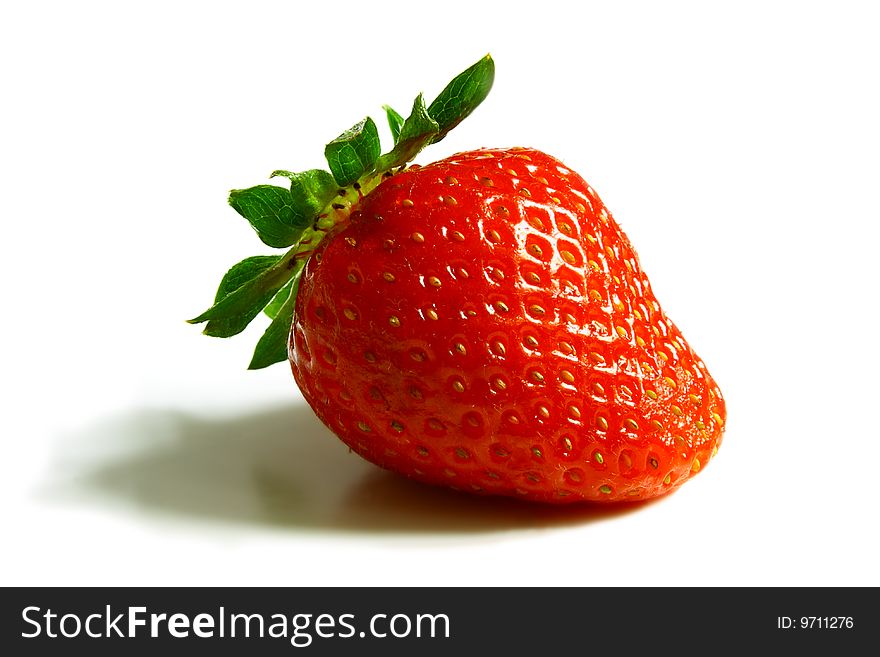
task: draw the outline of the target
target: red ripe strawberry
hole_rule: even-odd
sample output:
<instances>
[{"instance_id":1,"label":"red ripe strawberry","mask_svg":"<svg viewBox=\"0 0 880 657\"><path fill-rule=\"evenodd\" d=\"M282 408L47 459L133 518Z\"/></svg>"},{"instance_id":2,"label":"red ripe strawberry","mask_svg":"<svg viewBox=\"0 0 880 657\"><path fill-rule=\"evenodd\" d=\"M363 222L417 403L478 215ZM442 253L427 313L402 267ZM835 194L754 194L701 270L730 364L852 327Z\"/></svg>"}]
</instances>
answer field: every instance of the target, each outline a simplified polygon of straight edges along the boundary
<instances>
[{"instance_id":1,"label":"red ripe strawberry","mask_svg":"<svg viewBox=\"0 0 880 657\"><path fill-rule=\"evenodd\" d=\"M630 242L589 185L559 161L534 149L469 151L423 167L376 166L370 174L354 174L354 185L338 190L317 214L315 230L306 229L288 254L265 262L260 274L248 278L230 270L215 308L253 281L272 280L259 299L260 307L281 287L273 310L283 336L293 317L288 350L295 380L314 411L350 448L372 462L418 480L481 493L516 496L546 502L643 500L675 489L706 465L721 441L726 410L718 386L656 301ZM237 325L242 304L227 304L225 313L196 320ZM442 95L425 112L440 114L451 102ZM296 272L286 293L284 272ZM445 134L440 119L432 140ZM276 335L271 359L280 360ZM396 135L406 142L406 123Z\"/></svg>"}]
</instances>

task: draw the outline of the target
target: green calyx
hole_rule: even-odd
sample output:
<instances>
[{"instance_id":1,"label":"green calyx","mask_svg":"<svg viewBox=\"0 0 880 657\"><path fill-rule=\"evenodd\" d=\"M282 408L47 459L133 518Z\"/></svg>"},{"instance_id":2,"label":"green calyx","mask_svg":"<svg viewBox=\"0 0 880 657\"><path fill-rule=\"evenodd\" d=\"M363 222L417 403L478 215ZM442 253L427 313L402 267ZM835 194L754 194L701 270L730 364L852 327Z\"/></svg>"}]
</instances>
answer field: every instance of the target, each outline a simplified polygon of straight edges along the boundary
<instances>
[{"instance_id":1,"label":"green calyx","mask_svg":"<svg viewBox=\"0 0 880 657\"><path fill-rule=\"evenodd\" d=\"M249 369L259 369L287 359L287 342L301 275L310 255L329 229L347 220L354 206L386 177L407 164L425 147L440 140L474 110L488 95L494 79L494 61L487 55L451 81L430 105L426 106L422 93L416 97L409 116L405 119L388 105L383 106L394 143L392 150L382 155L376 122L367 117L326 145L325 154L329 170L315 169L297 173L284 170L275 170L269 178L283 177L291 181L287 187L265 184L230 192L229 203L252 227L266 246L285 250L283 254L248 257L230 268L221 281L212 306L188 323L206 323L204 333L216 337L229 337L240 333L263 310L272 320L257 345Z\"/></svg>"}]
</instances>

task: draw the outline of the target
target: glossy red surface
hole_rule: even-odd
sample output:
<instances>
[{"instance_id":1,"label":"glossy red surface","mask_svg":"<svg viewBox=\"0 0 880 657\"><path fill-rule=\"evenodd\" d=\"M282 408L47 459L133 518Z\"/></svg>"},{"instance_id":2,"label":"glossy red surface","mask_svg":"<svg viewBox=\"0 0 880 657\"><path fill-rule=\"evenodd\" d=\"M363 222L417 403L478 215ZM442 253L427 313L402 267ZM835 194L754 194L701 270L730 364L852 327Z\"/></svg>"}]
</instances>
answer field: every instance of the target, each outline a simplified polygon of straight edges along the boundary
<instances>
[{"instance_id":1,"label":"glossy red surface","mask_svg":"<svg viewBox=\"0 0 880 657\"><path fill-rule=\"evenodd\" d=\"M630 242L585 180L551 157L530 149L479 150L393 175L362 200L351 218L318 246L303 275L291 335L290 354L294 376L309 404L327 426L363 458L419 480L482 493L510 495L550 502L639 500L670 492L706 465L721 440L726 410L720 391L705 367L657 303Z\"/></svg>"}]
</instances>

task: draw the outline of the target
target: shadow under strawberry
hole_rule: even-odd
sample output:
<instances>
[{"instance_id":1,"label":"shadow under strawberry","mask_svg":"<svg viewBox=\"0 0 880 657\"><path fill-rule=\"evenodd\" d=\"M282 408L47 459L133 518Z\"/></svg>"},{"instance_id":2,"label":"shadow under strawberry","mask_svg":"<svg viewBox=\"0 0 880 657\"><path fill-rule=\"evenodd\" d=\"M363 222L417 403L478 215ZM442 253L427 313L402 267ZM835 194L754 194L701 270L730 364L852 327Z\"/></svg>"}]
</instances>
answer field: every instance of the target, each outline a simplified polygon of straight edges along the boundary
<instances>
[{"instance_id":1,"label":"shadow under strawberry","mask_svg":"<svg viewBox=\"0 0 880 657\"><path fill-rule=\"evenodd\" d=\"M107 503L199 522L255 524L278 529L366 533L476 533L582 524L621 516L655 502L614 505L580 505L558 508L504 498L477 497L413 482L378 469L346 450L304 405L284 405L240 416L208 419L171 409L142 409L93 426L65 441L59 454L59 474L48 488L48 495L70 502Z\"/></svg>"}]
</instances>

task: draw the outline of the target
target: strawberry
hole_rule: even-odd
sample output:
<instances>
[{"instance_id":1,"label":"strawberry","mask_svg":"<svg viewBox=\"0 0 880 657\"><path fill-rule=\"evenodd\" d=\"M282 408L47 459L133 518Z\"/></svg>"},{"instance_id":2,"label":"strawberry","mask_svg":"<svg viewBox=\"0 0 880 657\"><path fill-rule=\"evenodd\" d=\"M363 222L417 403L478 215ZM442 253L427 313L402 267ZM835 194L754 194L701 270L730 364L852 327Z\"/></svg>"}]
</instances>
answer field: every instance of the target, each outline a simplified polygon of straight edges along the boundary
<instances>
[{"instance_id":1,"label":"strawberry","mask_svg":"<svg viewBox=\"0 0 880 657\"><path fill-rule=\"evenodd\" d=\"M421 167L405 165L423 146L442 138L487 96L495 69L488 56L457 77L428 108L419 95L407 120L385 107L396 144L390 153L380 156L375 125L367 118L326 147L331 172L277 173L291 179L290 189L265 186L232 192L230 201L270 246L291 247L285 255L249 258L232 268L223 279L213 307L192 321L206 322L209 336L239 333L264 306L273 320L254 352L253 369L289 358L297 385L320 419L357 453L373 463L421 481L478 493L514 496L544 502L641 500L668 493L705 467L721 442L726 409L718 386L656 300L631 244L593 189L580 176L549 155L527 148L475 150Z\"/></svg>"}]
</instances>

